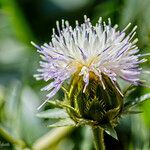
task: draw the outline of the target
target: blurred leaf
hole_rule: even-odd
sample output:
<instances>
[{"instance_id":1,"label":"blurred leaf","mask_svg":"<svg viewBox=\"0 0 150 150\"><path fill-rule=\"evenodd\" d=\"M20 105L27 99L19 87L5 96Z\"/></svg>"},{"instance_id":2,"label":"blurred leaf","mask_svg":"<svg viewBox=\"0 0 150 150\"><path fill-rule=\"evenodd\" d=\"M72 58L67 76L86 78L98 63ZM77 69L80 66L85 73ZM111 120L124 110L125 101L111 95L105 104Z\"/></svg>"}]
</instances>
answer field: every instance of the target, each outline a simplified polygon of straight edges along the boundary
<instances>
[{"instance_id":1,"label":"blurred leaf","mask_svg":"<svg viewBox=\"0 0 150 150\"><path fill-rule=\"evenodd\" d=\"M93 141L90 139L92 139L92 135L91 128L89 126L85 126L84 128L83 126L82 132L83 140L80 146L80 149L83 150L91 150L92 149Z\"/></svg>"},{"instance_id":2,"label":"blurred leaf","mask_svg":"<svg viewBox=\"0 0 150 150\"><path fill-rule=\"evenodd\" d=\"M141 5L139 5L139 2L141 1L137 0L125 0L124 2L124 6L122 11L121 13L121 17L120 22L122 23L119 23L123 26L127 25L129 22L134 22L136 17L140 10Z\"/></svg>"},{"instance_id":3,"label":"blurred leaf","mask_svg":"<svg viewBox=\"0 0 150 150\"><path fill-rule=\"evenodd\" d=\"M124 105L124 110L122 111L125 111L130 108L145 101L150 99L150 93L148 94L146 94L138 98L135 98L135 99L131 101L131 100L126 102Z\"/></svg>"},{"instance_id":4,"label":"blurred leaf","mask_svg":"<svg viewBox=\"0 0 150 150\"><path fill-rule=\"evenodd\" d=\"M13 144L13 146L17 146L16 145L20 148L26 147L24 146L26 145L25 143L22 139L20 131L20 94L22 87L21 83L17 80L15 82L14 80L8 88L8 91L6 93L7 96L4 98L6 99L4 107L5 116L3 116L1 124L4 127L0 129L1 130L0 133L4 139Z\"/></svg>"},{"instance_id":5,"label":"blurred leaf","mask_svg":"<svg viewBox=\"0 0 150 150\"><path fill-rule=\"evenodd\" d=\"M69 126L75 126L76 125L74 121L72 119L68 118L67 119L63 119L51 125L48 125L48 127L56 127Z\"/></svg>"},{"instance_id":6,"label":"blurred leaf","mask_svg":"<svg viewBox=\"0 0 150 150\"><path fill-rule=\"evenodd\" d=\"M72 140L68 138L63 138L59 143L57 147L56 145L56 150L58 149L59 150L66 150L66 146L67 146L67 150L73 150L74 146L74 144ZM87 150L87 149L86 148L86 150Z\"/></svg>"},{"instance_id":7,"label":"blurred leaf","mask_svg":"<svg viewBox=\"0 0 150 150\"><path fill-rule=\"evenodd\" d=\"M37 108L39 104L39 100L37 96L32 89L28 86L27 86L23 88L21 95L21 108L20 112L21 128L21 132L22 136L29 145L32 145L33 142L47 131L48 131L44 125L43 127L42 121L37 117L36 116L37 112Z\"/></svg>"},{"instance_id":8,"label":"blurred leaf","mask_svg":"<svg viewBox=\"0 0 150 150\"><path fill-rule=\"evenodd\" d=\"M8 90L6 94L6 98L5 98L6 100L4 109L6 116L6 118L4 118L3 123L8 130L9 130L11 135L15 138L21 138L20 131L20 95L22 88L22 83L17 80L16 80L11 83L11 84L8 88Z\"/></svg>"},{"instance_id":9,"label":"blurred leaf","mask_svg":"<svg viewBox=\"0 0 150 150\"><path fill-rule=\"evenodd\" d=\"M28 55L27 54L26 52L27 48L28 47L23 44L17 41L16 38L14 38L11 34L10 32L9 35L6 36L5 33L6 35L5 31L1 30L1 33L3 37L2 38L0 41L1 46L0 53L0 64L10 65L11 67L8 69L12 70L12 68L15 68L21 65L22 65L26 58L24 58ZM6 65L5 68L3 67L5 66L2 66L5 70L6 69ZM8 29L11 26L7 26ZM10 49L11 46L11 51Z\"/></svg>"},{"instance_id":10,"label":"blurred leaf","mask_svg":"<svg viewBox=\"0 0 150 150\"><path fill-rule=\"evenodd\" d=\"M17 4L16 0L10 0L12 1L7 0L3 0L1 1L2 7L5 12L10 18L11 23L14 30L19 40L21 40L26 43L30 43L29 42L31 38L33 41L33 36L31 31L28 25L28 23L25 19L22 12Z\"/></svg>"},{"instance_id":11,"label":"blurred leaf","mask_svg":"<svg viewBox=\"0 0 150 150\"><path fill-rule=\"evenodd\" d=\"M50 131L48 132L44 135L39 138L33 145L32 149L35 150L51 150L51 149L53 150L54 146L56 149L56 145L62 140L70 134L74 129L73 127L60 127L58 128L54 128Z\"/></svg>"},{"instance_id":12,"label":"blurred leaf","mask_svg":"<svg viewBox=\"0 0 150 150\"><path fill-rule=\"evenodd\" d=\"M150 39L150 16L149 18L150 10L150 1L148 0L142 0L144 1L138 0L124 0L124 6L121 12L121 15L120 24L123 26L127 25L130 22L135 23L138 25L139 29L139 40L142 45L146 44L147 45L149 43Z\"/></svg>"},{"instance_id":13,"label":"blurred leaf","mask_svg":"<svg viewBox=\"0 0 150 150\"><path fill-rule=\"evenodd\" d=\"M143 110L143 114L142 112L141 116L143 120L142 120L149 129L150 129L150 116L149 118L150 114L150 101L146 101L140 108Z\"/></svg>"},{"instance_id":14,"label":"blurred leaf","mask_svg":"<svg viewBox=\"0 0 150 150\"><path fill-rule=\"evenodd\" d=\"M132 141L134 144L134 149L147 150L149 149L150 133L149 130L150 132L149 128L147 128L139 115L132 115L131 124Z\"/></svg>"},{"instance_id":15,"label":"blurred leaf","mask_svg":"<svg viewBox=\"0 0 150 150\"><path fill-rule=\"evenodd\" d=\"M99 17L107 18L111 16L118 8L115 6L117 6L116 2L112 1L104 1L98 5L96 5L96 7L94 9L94 22L98 22L96 21L100 18Z\"/></svg>"},{"instance_id":16,"label":"blurred leaf","mask_svg":"<svg viewBox=\"0 0 150 150\"><path fill-rule=\"evenodd\" d=\"M0 123L4 115L4 100L5 88L4 87L0 85Z\"/></svg>"},{"instance_id":17,"label":"blurred leaf","mask_svg":"<svg viewBox=\"0 0 150 150\"><path fill-rule=\"evenodd\" d=\"M125 90L124 89L123 95L126 97L130 95L134 90L135 92L136 87L133 85L128 86Z\"/></svg>"},{"instance_id":18,"label":"blurred leaf","mask_svg":"<svg viewBox=\"0 0 150 150\"><path fill-rule=\"evenodd\" d=\"M83 7L89 3L93 2L95 0L81 0L83 1L79 0L73 0L75 1L66 0L49 0L52 2L56 5L65 10L69 10L78 9Z\"/></svg>"},{"instance_id":19,"label":"blurred leaf","mask_svg":"<svg viewBox=\"0 0 150 150\"><path fill-rule=\"evenodd\" d=\"M143 112L144 111L140 111L136 110L138 111L134 110L127 110L129 111L125 111L124 110L123 115L134 114L138 114Z\"/></svg>"},{"instance_id":20,"label":"blurred leaf","mask_svg":"<svg viewBox=\"0 0 150 150\"><path fill-rule=\"evenodd\" d=\"M37 116L41 118L53 118L58 119L65 118L69 118L69 116L66 111L65 109L61 109L55 108L56 109L51 109L38 113Z\"/></svg>"}]
</instances>

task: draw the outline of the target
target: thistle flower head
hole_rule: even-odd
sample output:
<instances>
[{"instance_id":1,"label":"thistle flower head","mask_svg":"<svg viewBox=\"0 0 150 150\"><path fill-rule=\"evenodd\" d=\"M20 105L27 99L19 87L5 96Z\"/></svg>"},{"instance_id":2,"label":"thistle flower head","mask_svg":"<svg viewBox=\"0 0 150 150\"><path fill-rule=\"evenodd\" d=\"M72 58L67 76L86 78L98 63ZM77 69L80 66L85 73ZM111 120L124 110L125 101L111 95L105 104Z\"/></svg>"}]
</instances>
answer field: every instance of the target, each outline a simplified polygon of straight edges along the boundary
<instances>
[{"instance_id":1,"label":"thistle flower head","mask_svg":"<svg viewBox=\"0 0 150 150\"><path fill-rule=\"evenodd\" d=\"M104 82L103 75L107 76L114 85L117 90L121 93L119 89L116 84L117 77L119 77L133 84L137 85L139 82L139 75L141 71L141 68L139 68L139 64L145 61L144 59L140 60L138 52L139 50L135 44L137 41L137 39L133 40L135 34L136 26L127 36L125 32L129 25L121 31L117 30L117 25L113 26L112 27L110 19L108 19L108 23L102 22L102 18L99 19L97 24L94 26L91 24L90 19L85 16L84 23L80 25L76 20L76 27L74 28L70 26L68 21L62 20L62 24L60 27L59 22L56 22L57 26L57 32L53 28L53 33L51 41L49 44L44 44L43 46L39 46L33 43L32 43L38 50L41 55L42 59L40 62L40 69L37 69L39 73L35 76L38 80L51 81L47 86L42 89L51 92L47 95L48 99L49 99L55 95L65 81L71 77L75 74L82 77L84 84L83 93L85 92L89 83L90 77L90 73L94 74L95 76L99 78L99 81L104 90L106 89L106 82Z\"/></svg>"}]
</instances>

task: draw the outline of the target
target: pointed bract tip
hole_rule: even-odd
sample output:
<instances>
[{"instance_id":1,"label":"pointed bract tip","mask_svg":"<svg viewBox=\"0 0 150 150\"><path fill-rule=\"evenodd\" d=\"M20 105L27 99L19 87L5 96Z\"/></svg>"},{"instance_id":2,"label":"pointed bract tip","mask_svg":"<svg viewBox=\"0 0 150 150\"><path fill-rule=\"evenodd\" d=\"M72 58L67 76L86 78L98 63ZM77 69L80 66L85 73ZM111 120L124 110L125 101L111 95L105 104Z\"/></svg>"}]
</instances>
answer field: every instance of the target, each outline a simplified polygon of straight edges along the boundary
<instances>
[{"instance_id":1,"label":"pointed bract tip","mask_svg":"<svg viewBox=\"0 0 150 150\"><path fill-rule=\"evenodd\" d=\"M46 100L36 109L39 110L47 103L49 99Z\"/></svg>"}]
</instances>

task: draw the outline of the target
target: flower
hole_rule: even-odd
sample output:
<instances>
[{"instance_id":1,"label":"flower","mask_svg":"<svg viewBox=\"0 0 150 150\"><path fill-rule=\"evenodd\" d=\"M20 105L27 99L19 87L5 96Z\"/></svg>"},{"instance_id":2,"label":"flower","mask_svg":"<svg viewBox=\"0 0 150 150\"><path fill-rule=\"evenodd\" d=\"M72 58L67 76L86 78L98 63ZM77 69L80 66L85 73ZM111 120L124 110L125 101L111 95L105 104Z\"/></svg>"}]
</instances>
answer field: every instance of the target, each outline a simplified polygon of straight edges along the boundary
<instances>
[{"instance_id":1,"label":"flower","mask_svg":"<svg viewBox=\"0 0 150 150\"><path fill-rule=\"evenodd\" d=\"M52 41L48 44L45 43L43 46L39 46L32 42L32 43L38 50L41 55L42 59L40 62L40 69L38 69L39 74L35 75L37 80L52 81L46 86L41 90L51 91L47 96L48 99L45 102L54 96L61 87L65 80L69 79L75 74L83 78L84 84L83 93L85 92L89 83L90 73L92 72L95 76L99 78L100 83L105 91L106 87L103 77L103 75L107 76L111 81L116 89L121 95L121 92L116 84L117 78L119 77L137 86L140 81L139 76L141 72L141 68L139 68L139 64L145 61L145 59L139 59L140 56L138 47L135 45L138 39L133 39L135 35L136 25L128 36L125 32L130 25L130 24L125 27L122 31L117 30L117 25L112 27L110 19L108 19L108 24L102 22L102 18L99 18L98 23L94 26L91 24L90 19L85 16L84 24L79 25L78 21L76 21L76 27L72 28L67 21L62 20L61 28L58 21L56 22L57 26L57 32L53 29Z\"/></svg>"}]
</instances>

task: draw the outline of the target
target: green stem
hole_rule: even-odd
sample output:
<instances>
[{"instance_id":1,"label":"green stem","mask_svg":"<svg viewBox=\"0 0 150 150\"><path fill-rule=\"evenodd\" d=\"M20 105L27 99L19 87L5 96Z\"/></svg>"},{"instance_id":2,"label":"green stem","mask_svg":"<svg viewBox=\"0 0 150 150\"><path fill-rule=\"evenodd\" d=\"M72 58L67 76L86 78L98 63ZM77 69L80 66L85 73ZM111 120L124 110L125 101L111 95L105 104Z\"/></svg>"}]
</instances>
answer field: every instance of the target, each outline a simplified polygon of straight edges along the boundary
<instances>
[{"instance_id":1,"label":"green stem","mask_svg":"<svg viewBox=\"0 0 150 150\"><path fill-rule=\"evenodd\" d=\"M21 140L14 139L5 129L0 126L0 135L5 139L12 144L19 146L20 148L24 148L25 147L25 143Z\"/></svg>"},{"instance_id":2,"label":"green stem","mask_svg":"<svg viewBox=\"0 0 150 150\"><path fill-rule=\"evenodd\" d=\"M102 128L98 127L93 127L92 129L94 137L94 142L96 150L105 150L104 137L104 130Z\"/></svg>"}]
</instances>

